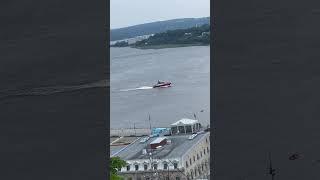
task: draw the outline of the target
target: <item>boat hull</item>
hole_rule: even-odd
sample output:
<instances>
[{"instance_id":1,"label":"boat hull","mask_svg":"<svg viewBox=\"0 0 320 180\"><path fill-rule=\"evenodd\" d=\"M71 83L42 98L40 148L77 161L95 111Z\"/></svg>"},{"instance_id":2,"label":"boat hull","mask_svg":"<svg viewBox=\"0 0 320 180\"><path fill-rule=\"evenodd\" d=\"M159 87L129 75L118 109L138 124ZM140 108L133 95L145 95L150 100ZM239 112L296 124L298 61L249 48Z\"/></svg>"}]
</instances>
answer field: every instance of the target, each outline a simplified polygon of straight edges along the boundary
<instances>
[{"instance_id":1,"label":"boat hull","mask_svg":"<svg viewBox=\"0 0 320 180\"><path fill-rule=\"evenodd\" d=\"M162 84L158 84L153 86L153 88L164 88L171 87L171 83L164 83Z\"/></svg>"}]
</instances>

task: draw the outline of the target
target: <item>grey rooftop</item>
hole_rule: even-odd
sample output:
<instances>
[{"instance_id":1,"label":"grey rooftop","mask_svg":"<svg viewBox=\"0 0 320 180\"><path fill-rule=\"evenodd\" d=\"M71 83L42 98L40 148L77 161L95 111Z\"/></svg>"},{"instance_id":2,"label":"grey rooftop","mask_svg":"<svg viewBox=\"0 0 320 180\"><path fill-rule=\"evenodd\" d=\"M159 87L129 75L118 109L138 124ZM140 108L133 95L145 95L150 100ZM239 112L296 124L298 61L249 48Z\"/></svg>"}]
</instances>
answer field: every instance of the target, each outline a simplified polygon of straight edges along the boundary
<instances>
[{"instance_id":1,"label":"grey rooftop","mask_svg":"<svg viewBox=\"0 0 320 180\"><path fill-rule=\"evenodd\" d=\"M139 140L127 146L127 147L117 154L114 156L118 156L121 158L125 160L136 160L149 159L150 157L149 151L150 152L152 152L152 158L155 159L167 159L178 158L182 156L184 154L197 142L205 135L209 133L210 132L205 132L201 134L199 134L193 139L192 140L188 139L191 134L176 135L170 136L164 136L172 143L169 143L158 149L154 150L151 151L149 147L148 146L151 142L158 138L159 137L154 137L150 138L147 142L141 144ZM143 155L142 151L143 149L147 149L148 153Z\"/></svg>"}]
</instances>

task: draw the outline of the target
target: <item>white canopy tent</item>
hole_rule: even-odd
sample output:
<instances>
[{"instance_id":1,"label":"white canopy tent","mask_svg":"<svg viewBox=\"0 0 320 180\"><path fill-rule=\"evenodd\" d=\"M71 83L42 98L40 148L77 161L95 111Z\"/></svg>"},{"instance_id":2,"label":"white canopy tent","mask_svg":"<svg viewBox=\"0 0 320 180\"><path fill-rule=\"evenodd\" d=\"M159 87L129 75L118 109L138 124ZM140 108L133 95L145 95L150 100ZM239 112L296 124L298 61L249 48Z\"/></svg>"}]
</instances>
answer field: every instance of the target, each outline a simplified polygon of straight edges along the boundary
<instances>
[{"instance_id":1,"label":"white canopy tent","mask_svg":"<svg viewBox=\"0 0 320 180\"><path fill-rule=\"evenodd\" d=\"M185 118L182 119L172 124L171 125L171 134L183 134L194 133L200 130L201 126L198 120L189 119Z\"/></svg>"}]
</instances>

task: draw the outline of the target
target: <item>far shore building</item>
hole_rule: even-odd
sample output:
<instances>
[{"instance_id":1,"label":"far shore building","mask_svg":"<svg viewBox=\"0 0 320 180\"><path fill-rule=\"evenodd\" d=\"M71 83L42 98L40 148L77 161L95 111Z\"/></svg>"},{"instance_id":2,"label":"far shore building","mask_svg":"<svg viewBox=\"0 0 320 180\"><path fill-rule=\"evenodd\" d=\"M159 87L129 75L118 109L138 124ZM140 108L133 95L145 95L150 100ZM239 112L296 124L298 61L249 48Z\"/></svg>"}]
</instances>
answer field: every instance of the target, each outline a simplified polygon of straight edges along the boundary
<instances>
[{"instance_id":1,"label":"far shore building","mask_svg":"<svg viewBox=\"0 0 320 180\"><path fill-rule=\"evenodd\" d=\"M125 177L126 180L180 180L203 179L209 179L210 171L209 163L210 157L210 132L203 131L198 120L186 119L182 119L170 125L170 135L146 138L136 141L119 152L115 155L123 159L127 162L127 166L119 170L119 174Z\"/></svg>"}]
</instances>

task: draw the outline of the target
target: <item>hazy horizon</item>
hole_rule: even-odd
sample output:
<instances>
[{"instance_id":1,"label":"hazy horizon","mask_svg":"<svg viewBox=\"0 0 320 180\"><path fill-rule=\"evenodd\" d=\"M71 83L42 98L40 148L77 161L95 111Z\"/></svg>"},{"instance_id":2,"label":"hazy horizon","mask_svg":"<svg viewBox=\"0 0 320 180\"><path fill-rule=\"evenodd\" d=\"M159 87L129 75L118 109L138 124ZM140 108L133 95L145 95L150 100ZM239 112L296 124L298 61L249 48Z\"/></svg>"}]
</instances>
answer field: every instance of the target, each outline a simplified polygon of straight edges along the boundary
<instances>
[{"instance_id":1,"label":"hazy horizon","mask_svg":"<svg viewBox=\"0 0 320 180\"><path fill-rule=\"evenodd\" d=\"M158 21L162 21L174 19L187 18L195 18L210 17L210 0L147 0L138 0L134 1L130 0L110 0L110 29L117 29L136 25L154 22Z\"/></svg>"}]
</instances>

